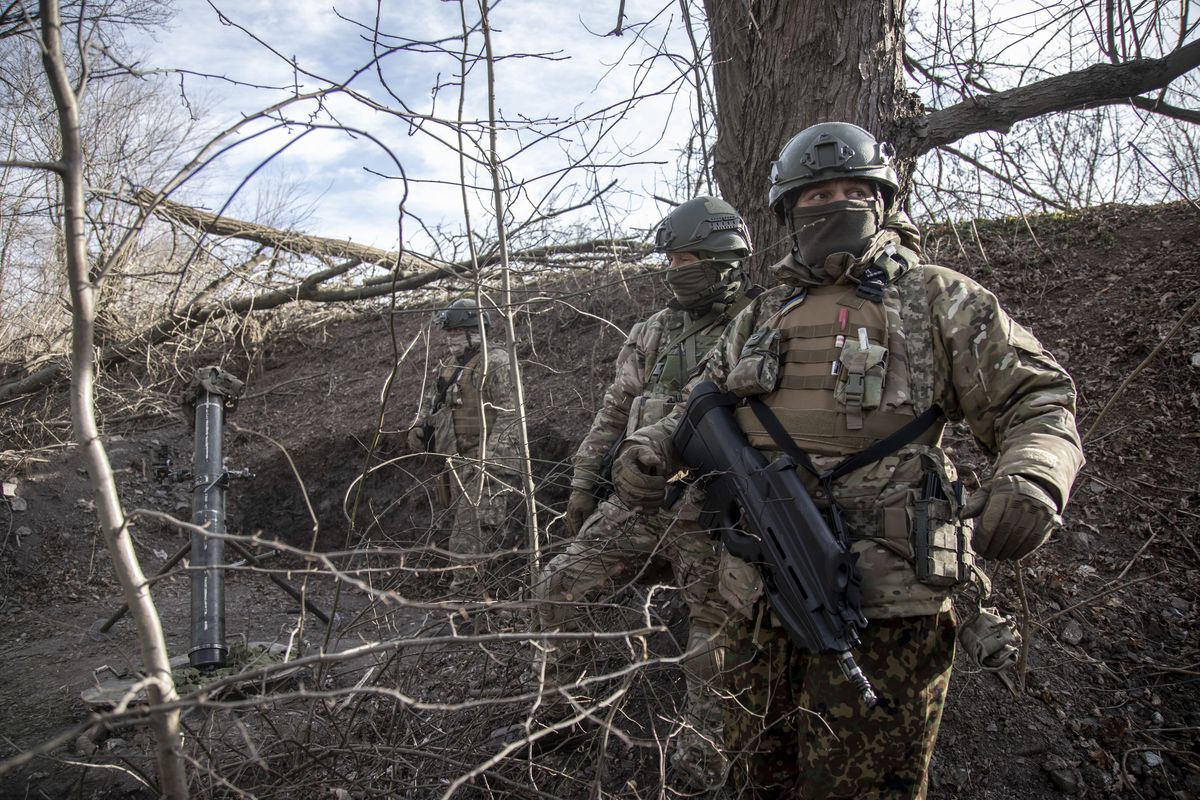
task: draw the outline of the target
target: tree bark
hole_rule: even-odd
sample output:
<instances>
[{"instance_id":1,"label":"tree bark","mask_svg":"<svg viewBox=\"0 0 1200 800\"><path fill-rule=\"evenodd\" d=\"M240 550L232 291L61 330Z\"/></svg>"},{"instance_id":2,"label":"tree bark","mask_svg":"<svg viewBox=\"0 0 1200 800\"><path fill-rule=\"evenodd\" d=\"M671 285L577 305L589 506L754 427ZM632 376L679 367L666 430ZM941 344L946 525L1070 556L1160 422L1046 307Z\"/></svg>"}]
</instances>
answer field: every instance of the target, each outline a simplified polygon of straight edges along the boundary
<instances>
[{"instance_id":1,"label":"tree bark","mask_svg":"<svg viewBox=\"0 0 1200 800\"><path fill-rule=\"evenodd\" d=\"M916 156L983 130L1007 132L1016 122L1059 111L1131 102L1144 108L1149 104L1136 96L1167 87L1170 82L1200 65L1200 41L1193 41L1158 59L1139 59L1114 64L1104 63L1006 91L979 95L967 101L925 113L918 99L906 90L904 67L904 0L705 0L711 36L717 104L716 176L723 195L743 214L750 226L756 250L750 272L758 282L770 282L763 268L786 254L791 243L766 206L770 166L788 139L804 128L822 121L853 122L896 146L903 198ZM1183 119L1193 119L1195 111L1165 107L1160 112Z\"/></svg>"},{"instance_id":2,"label":"tree bark","mask_svg":"<svg viewBox=\"0 0 1200 800\"><path fill-rule=\"evenodd\" d=\"M711 34L717 104L718 137L715 152L715 173L724 197L738 209L750 226L756 253L751 265L751 276L765 284L765 267L787 253L791 243L766 206L770 167L785 143L801 129L825 120L853 122L886 139L897 129L900 121L918 113L919 103L906 89L903 69L904 27L903 0L758 0L754 2L705 1Z\"/></svg>"},{"instance_id":3,"label":"tree bark","mask_svg":"<svg viewBox=\"0 0 1200 800\"><path fill-rule=\"evenodd\" d=\"M146 679L145 689L151 705L158 706L177 700L162 626L133 546L105 448L100 439L93 406L93 345L96 288L89 278L87 263L82 141L78 100L86 85L86 53L80 53L84 63L77 86L69 79L61 47L61 23L56 0L40 0L44 70L54 95L62 139L62 155L58 172L63 188L63 217L66 268L69 280L72 317L71 369L72 373L71 411L77 439L90 480L96 510L113 566L136 626ZM156 744L160 793L171 800L185 800L188 795L186 768L181 754L180 710L158 710L149 716Z\"/></svg>"}]
</instances>

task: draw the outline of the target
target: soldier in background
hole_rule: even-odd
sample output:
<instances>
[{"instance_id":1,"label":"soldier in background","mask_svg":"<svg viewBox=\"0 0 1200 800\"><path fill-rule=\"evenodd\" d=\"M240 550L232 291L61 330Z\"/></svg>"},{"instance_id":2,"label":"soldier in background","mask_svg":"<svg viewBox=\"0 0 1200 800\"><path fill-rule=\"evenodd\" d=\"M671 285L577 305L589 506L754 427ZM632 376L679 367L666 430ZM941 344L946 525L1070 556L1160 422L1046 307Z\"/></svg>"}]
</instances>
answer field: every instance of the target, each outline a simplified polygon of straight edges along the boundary
<instances>
[{"instance_id":1,"label":"soldier in background","mask_svg":"<svg viewBox=\"0 0 1200 800\"><path fill-rule=\"evenodd\" d=\"M495 551L501 545L502 530L515 492L511 486L519 455L515 402L507 350L485 341L490 322L487 312L480 312L472 299L462 297L434 315L433 325L441 330L448 358L442 361L417 419L408 434L409 449L445 456L447 466L435 477L438 505L452 512L448 550L455 554L470 556ZM459 590L479 580L477 560L463 559L454 573L452 589Z\"/></svg>"},{"instance_id":2,"label":"soldier in background","mask_svg":"<svg viewBox=\"0 0 1200 800\"><path fill-rule=\"evenodd\" d=\"M696 512L666 510L640 517L614 496L605 498L606 457L627 433L657 421L677 403L682 389L729 322L761 289L753 290L738 265L751 251L748 230L734 208L718 198L702 196L679 205L657 226L655 248L667 257L666 281L673 295L669 305L633 327L616 361L615 377L576 455L565 522L575 538L547 564L534 593L543 630L586 629L581 608L571 604L601 594L609 596L639 576L653 560L666 559L689 607L688 656L684 663L687 686L686 726L673 741L672 759L681 778L700 790L722 777L723 765L719 752L722 715L718 695L710 684L718 671L720 630L729 615L717 597L715 575L717 553L713 539L695 525ZM586 665L587 648L561 642L549 654L550 682L564 685L576 679Z\"/></svg>"},{"instance_id":3,"label":"soldier in background","mask_svg":"<svg viewBox=\"0 0 1200 800\"><path fill-rule=\"evenodd\" d=\"M761 796L809 798L848 797L923 798L954 656L956 624L949 598L975 575L974 557L1019 560L1043 543L1059 520L1083 457L1075 423L1075 390L1071 379L1030 332L1009 317L992 294L965 275L921 262L915 230L886 221L899 189L888 147L854 124L824 123L804 130L787 143L772 169L769 203L791 236L794 251L772 269L780 285L759 297L725 330L701 376L743 397L759 397L780 424L769 424L744 405L735 414L750 443L771 456L799 447L821 473L915 421L907 443L832 482L832 498L810 474L799 469L819 509L840 505L861 576L861 607L869 622L853 655L881 699L868 708L830 655L811 656L797 649L766 606L757 569L721 551L720 592L740 612L732 626L726 664L736 702L727 704L726 742L745 762L750 784ZM632 435L622 446L613 468L616 490L630 507L653 508L662 501L665 478L681 465L668 440L678 414ZM963 421L995 459L992 475L967 503L940 442L945 420Z\"/></svg>"}]
</instances>

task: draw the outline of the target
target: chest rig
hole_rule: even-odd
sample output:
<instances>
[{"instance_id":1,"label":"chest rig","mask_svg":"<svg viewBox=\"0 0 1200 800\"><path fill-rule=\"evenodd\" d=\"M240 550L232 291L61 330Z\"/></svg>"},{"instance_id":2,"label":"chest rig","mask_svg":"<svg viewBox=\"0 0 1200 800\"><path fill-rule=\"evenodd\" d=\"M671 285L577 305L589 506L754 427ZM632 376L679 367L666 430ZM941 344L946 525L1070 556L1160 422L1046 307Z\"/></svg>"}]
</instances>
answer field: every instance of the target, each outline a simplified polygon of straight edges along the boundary
<instances>
[{"instance_id":1,"label":"chest rig","mask_svg":"<svg viewBox=\"0 0 1200 800\"><path fill-rule=\"evenodd\" d=\"M437 402L434 409L434 414L449 414L456 452L465 454L478 448L480 438L486 428L490 429L495 420L496 410L489 407L480 416L481 396L478 371L482 361L482 353L477 352L460 365L447 366L438 373ZM485 387L483 393L485 401L488 394Z\"/></svg>"},{"instance_id":2,"label":"chest rig","mask_svg":"<svg viewBox=\"0 0 1200 800\"><path fill-rule=\"evenodd\" d=\"M749 295L741 295L732 305L713 310L698 318L691 318L685 313L676 311L668 315L669 323L653 328L644 343L645 358L642 379L643 392L632 404L626 428L626 435L631 434L639 428L656 422L668 415L681 398L681 390L694 375L704 357L718 341L728 323L750 300Z\"/></svg>"},{"instance_id":3,"label":"chest rig","mask_svg":"<svg viewBox=\"0 0 1200 800\"><path fill-rule=\"evenodd\" d=\"M751 445L768 450L781 450L792 457L838 536L847 542L855 538L869 554L871 542L909 563L921 589L896 576L877 555L865 559L864 599L874 607L897 605L908 613L928 602L936 608L940 593L969 580L973 566L968 525L959 517L963 492L951 465L938 446L946 419L934 402L934 353L924 271L915 258L889 275L876 271L872 287L838 284L813 288L786 301L768 325L749 339L746 348L759 356L769 348L779 368L772 390L751 397L735 414Z\"/></svg>"},{"instance_id":4,"label":"chest rig","mask_svg":"<svg viewBox=\"0 0 1200 800\"><path fill-rule=\"evenodd\" d=\"M752 351L767 334L778 363L778 376L772 390L756 398L773 412L796 447L815 456L844 457L861 452L898 431L932 407L931 333L921 267L914 265L890 281L878 270L872 286L837 284L806 289L786 302L766 330L758 332L746 345ZM738 408L737 418L753 446L778 450L778 444L751 407ZM939 420L914 440L921 444L934 444L940 439L943 423Z\"/></svg>"}]
</instances>

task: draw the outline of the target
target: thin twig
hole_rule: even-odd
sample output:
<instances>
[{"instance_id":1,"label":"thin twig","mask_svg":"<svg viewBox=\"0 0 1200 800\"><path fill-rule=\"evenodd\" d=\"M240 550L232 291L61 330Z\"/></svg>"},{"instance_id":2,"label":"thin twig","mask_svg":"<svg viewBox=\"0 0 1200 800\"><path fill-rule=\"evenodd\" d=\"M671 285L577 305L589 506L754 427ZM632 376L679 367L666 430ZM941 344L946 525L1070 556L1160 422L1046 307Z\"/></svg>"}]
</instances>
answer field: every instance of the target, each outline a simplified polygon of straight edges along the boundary
<instances>
[{"instance_id":1,"label":"thin twig","mask_svg":"<svg viewBox=\"0 0 1200 800\"><path fill-rule=\"evenodd\" d=\"M1089 605L1102 598L1122 590L1167 574L1168 570L1164 569L1151 575L1146 576L1121 584L1109 588L1052 614L1038 621L1038 625L1044 625L1078 608Z\"/></svg>"}]
</instances>

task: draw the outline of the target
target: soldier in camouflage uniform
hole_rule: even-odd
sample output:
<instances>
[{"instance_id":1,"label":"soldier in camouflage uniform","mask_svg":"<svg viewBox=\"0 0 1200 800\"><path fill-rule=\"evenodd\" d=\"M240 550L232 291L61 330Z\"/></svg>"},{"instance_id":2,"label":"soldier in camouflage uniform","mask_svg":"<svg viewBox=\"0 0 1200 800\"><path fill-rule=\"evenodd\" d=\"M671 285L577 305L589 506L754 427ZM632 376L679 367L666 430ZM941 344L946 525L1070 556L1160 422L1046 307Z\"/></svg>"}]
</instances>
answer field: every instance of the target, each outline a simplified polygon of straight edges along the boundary
<instances>
[{"instance_id":1,"label":"soldier in camouflage uniform","mask_svg":"<svg viewBox=\"0 0 1200 800\"><path fill-rule=\"evenodd\" d=\"M490 321L487 312L479 313L474 300L464 298L455 301L434 316L434 325L442 330L448 346L449 359L439 364L435 381L430 387L422 410L409 433L409 447L414 452L429 452L446 457L446 467L435 477L438 504L452 513L448 550L456 554L475 555L497 550L514 491L511 486L519 455L514 397L507 350L485 342ZM475 578L475 562L464 559L462 569L454 571L455 586Z\"/></svg>"},{"instance_id":2,"label":"soldier in camouflage uniform","mask_svg":"<svg viewBox=\"0 0 1200 800\"><path fill-rule=\"evenodd\" d=\"M675 296L668 306L633 327L618 356L615 376L589 431L577 450L565 522L574 536L563 551L545 565L542 581L534 589L543 630L584 628L581 609L571 603L602 592L611 594L643 573L652 560L666 559L689 607L688 656L684 663L688 692L685 727L675 739L672 758L682 778L699 787L710 784L724 772L719 750L722 713L717 694L708 686L718 669L720 632L729 615L717 595L715 577L717 551L712 537L695 527L695 514L662 511L639 517L616 498L600 494L606 456L626 434L656 421L674 407L684 386L731 319L761 290L752 290L737 264L750 254L749 232L732 206L714 197L698 197L675 208L656 229L656 249L666 254L670 263L665 278ZM551 654L554 681L567 684L585 667L586 648L561 643ZM696 511L692 502L679 504Z\"/></svg>"},{"instance_id":3,"label":"soldier in camouflage uniform","mask_svg":"<svg viewBox=\"0 0 1200 800\"><path fill-rule=\"evenodd\" d=\"M809 655L797 649L764 604L758 570L722 551L719 591L739 612L725 662L736 704L727 704L726 744L744 761L750 785L765 797L923 798L954 655L956 625L949 596L971 580L974 558L1019 559L1039 547L1059 520L1083 457L1075 423L1075 391L1071 379L1027 329L1010 319L992 294L964 274L921 263L915 229L882 223L899 190L887 148L862 129L845 123L824 123L802 131L787 144L772 169L771 206L791 234L794 252L772 268L781 285L757 298L727 329L701 376L743 397L758 396L780 421L786 434L823 472L922 416L929 424L906 445L832 482L861 575L861 607L869 621L854 655L881 700L869 709L830 655ZM613 467L616 490L631 507L653 508L662 498L664 477L681 465L669 441L678 413L627 438ZM964 420L980 443L996 456L992 477L964 505L953 465L939 445L945 420ZM750 408L742 406L735 413L750 442L773 458L783 449ZM799 470L819 508L828 510L831 499L813 477Z\"/></svg>"}]
</instances>

